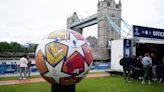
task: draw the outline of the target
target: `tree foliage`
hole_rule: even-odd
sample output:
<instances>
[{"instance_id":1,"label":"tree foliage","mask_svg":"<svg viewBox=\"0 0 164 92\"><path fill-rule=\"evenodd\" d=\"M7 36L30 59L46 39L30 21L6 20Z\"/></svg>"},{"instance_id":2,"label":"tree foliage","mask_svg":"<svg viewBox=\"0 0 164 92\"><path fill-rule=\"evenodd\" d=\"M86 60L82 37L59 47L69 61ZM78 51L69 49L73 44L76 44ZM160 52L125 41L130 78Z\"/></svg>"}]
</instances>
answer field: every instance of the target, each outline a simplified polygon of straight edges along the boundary
<instances>
[{"instance_id":1,"label":"tree foliage","mask_svg":"<svg viewBox=\"0 0 164 92\"><path fill-rule=\"evenodd\" d=\"M37 45L38 44L29 44L29 47L26 47L16 42L9 42L11 43L5 42L0 42L0 55L13 55L23 53L31 53L35 52Z\"/></svg>"},{"instance_id":2,"label":"tree foliage","mask_svg":"<svg viewBox=\"0 0 164 92\"><path fill-rule=\"evenodd\" d=\"M22 48L20 44L16 42L11 42L10 44L11 48L11 52L21 52Z\"/></svg>"},{"instance_id":3,"label":"tree foliage","mask_svg":"<svg viewBox=\"0 0 164 92\"><path fill-rule=\"evenodd\" d=\"M5 42L0 42L0 52L4 53L5 52L10 52L11 51L11 47L9 43Z\"/></svg>"}]
</instances>

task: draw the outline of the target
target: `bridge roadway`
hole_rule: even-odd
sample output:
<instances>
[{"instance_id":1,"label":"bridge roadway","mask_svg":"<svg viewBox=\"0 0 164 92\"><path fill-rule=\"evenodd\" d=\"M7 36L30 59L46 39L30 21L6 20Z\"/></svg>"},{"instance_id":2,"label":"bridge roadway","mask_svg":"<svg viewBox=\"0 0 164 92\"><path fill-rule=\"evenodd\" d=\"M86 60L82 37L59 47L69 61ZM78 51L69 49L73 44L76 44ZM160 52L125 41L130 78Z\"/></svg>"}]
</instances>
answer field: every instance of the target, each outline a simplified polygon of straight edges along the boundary
<instances>
[{"instance_id":1,"label":"bridge roadway","mask_svg":"<svg viewBox=\"0 0 164 92\"><path fill-rule=\"evenodd\" d=\"M98 15L96 14L93 15L88 17L84 19L79 20L81 21L76 22L71 25L71 29L77 28L81 28L80 29L96 24L97 24L98 21L97 18ZM98 48L92 48L93 55L93 59L96 60L108 60L109 58L109 52L108 48L104 48L106 47L102 48L96 47Z\"/></svg>"},{"instance_id":2,"label":"bridge roadway","mask_svg":"<svg viewBox=\"0 0 164 92\"><path fill-rule=\"evenodd\" d=\"M71 25L71 28L84 28L92 25L97 24L97 14L93 14L95 15L92 15L84 19L79 20L81 21L76 22Z\"/></svg>"}]
</instances>

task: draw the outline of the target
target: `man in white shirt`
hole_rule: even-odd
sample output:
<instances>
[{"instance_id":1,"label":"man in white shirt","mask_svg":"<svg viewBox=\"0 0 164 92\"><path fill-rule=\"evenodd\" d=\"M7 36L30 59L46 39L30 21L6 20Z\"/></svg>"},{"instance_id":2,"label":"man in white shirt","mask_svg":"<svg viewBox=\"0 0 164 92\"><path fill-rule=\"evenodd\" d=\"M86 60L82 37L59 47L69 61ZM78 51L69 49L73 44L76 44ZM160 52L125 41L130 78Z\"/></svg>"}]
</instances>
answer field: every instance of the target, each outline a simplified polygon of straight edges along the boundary
<instances>
[{"instance_id":1,"label":"man in white shirt","mask_svg":"<svg viewBox=\"0 0 164 92\"><path fill-rule=\"evenodd\" d=\"M28 63L27 56L25 55L21 58L20 59L20 65L19 63L20 67L20 80L24 79L25 81L26 77L27 67L28 67L27 65ZM24 77L23 79L22 73L24 73Z\"/></svg>"}]
</instances>

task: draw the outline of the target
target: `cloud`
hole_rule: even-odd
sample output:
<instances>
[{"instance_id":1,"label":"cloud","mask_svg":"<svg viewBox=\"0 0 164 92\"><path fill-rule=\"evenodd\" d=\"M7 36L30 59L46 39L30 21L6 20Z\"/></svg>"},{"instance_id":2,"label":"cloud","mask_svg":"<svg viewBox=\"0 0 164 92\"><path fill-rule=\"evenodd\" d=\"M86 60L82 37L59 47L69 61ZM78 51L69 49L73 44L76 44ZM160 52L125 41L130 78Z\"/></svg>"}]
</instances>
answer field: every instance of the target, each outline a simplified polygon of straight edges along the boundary
<instances>
[{"instance_id":1,"label":"cloud","mask_svg":"<svg viewBox=\"0 0 164 92\"><path fill-rule=\"evenodd\" d=\"M153 27L157 27L162 28L161 24L162 25L163 25L162 21L164 18L162 17L164 13L160 11L163 11L162 6L163 8L164 1L162 0L157 0L159 1L155 0L122 0L123 2L123 9L122 11L123 15L122 17L131 25L139 25Z\"/></svg>"},{"instance_id":2,"label":"cloud","mask_svg":"<svg viewBox=\"0 0 164 92\"><path fill-rule=\"evenodd\" d=\"M9 41L17 41L22 43L26 43L27 41L34 42L38 42L41 37L39 37L46 33L56 29L66 27L66 13L64 14L57 13L60 11L64 11L62 7L64 6L60 6L53 0L47 0L49 1L41 0L1 0L0 3L3 5L0 5L0 21L0 31L1 31L0 35L2 35L0 39L0 41L4 41L2 40ZM65 21L65 23L64 23L60 21Z\"/></svg>"},{"instance_id":3,"label":"cloud","mask_svg":"<svg viewBox=\"0 0 164 92\"><path fill-rule=\"evenodd\" d=\"M42 37L46 34L52 31L60 29L66 28L66 18L70 16L76 11L78 15L80 18L84 18L94 14L97 12L97 6L98 0L0 0L0 41L17 41L22 43L31 42L39 42ZM163 28L164 14L163 9L164 1L160 0L122 0L122 17L131 25L136 24L146 26ZM86 31L88 32L84 32L85 37L86 37L93 34L96 35L95 32L91 31ZM92 27L84 29L85 30L97 30L97 26ZM117 4L119 0L116 0Z\"/></svg>"}]
</instances>

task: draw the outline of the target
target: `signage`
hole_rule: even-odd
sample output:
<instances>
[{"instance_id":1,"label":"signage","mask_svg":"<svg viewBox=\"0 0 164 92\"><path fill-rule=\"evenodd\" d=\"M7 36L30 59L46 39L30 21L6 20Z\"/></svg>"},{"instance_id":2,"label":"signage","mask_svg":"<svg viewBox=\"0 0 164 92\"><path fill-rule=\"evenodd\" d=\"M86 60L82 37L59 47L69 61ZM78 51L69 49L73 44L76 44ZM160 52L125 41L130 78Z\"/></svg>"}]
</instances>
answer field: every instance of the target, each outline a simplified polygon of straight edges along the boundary
<instances>
[{"instance_id":1,"label":"signage","mask_svg":"<svg viewBox=\"0 0 164 92\"><path fill-rule=\"evenodd\" d=\"M134 37L138 37L151 38L160 39L164 39L164 29L160 29L154 28L145 27L133 25L133 28L134 32L133 33Z\"/></svg>"},{"instance_id":2,"label":"signage","mask_svg":"<svg viewBox=\"0 0 164 92\"><path fill-rule=\"evenodd\" d=\"M129 57L131 57L131 40L129 39L124 39L124 56L127 55Z\"/></svg>"}]
</instances>

